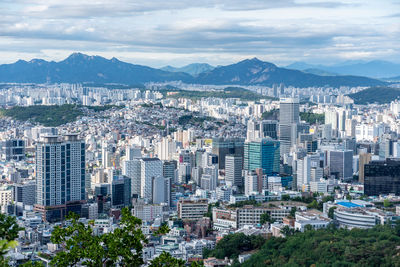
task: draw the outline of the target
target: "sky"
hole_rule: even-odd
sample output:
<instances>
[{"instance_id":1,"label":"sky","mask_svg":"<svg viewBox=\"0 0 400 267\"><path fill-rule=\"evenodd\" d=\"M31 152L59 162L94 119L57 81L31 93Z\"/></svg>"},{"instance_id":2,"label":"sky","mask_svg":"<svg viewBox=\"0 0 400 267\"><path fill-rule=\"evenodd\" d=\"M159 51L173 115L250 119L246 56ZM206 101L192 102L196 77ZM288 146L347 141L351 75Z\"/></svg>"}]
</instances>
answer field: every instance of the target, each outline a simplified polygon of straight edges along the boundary
<instances>
[{"instance_id":1,"label":"sky","mask_svg":"<svg viewBox=\"0 0 400 267\"><path fill-rule=\"evenodd\" d=\"M282 66L298 61L327 65L350 60L387 60L400 63L400 0L345 0L339 1L303 0L141 0L0 0L0 63L11 63L20 59L29 60L35 58L58 61L63 59L73 52L80 52L90 55L99 55L108 58L114 57L127 62L155 67L161 67L166 65L179 66L195 62L206 62L213 65L226 65L248 58L255 57Z\"/></svg>"}]
</instances>

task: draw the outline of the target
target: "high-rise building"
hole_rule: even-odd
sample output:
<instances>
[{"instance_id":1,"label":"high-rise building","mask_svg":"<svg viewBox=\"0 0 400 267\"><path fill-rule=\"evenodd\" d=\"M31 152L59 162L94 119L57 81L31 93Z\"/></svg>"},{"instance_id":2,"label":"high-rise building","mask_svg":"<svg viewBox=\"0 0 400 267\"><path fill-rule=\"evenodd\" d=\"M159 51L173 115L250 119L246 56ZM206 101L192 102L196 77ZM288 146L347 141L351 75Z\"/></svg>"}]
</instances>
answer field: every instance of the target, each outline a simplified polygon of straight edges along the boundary
<instances>
[{"instance_id":1,"label":"high-rise building","mask_svg":"<svg viewBox=\"0 0 400 267\"><path fill-rule=\"evenodd\" d=\"M4 161L8 161L13 160L18 161L23 160L25 157L25 141L21 139L12 139L1 142L1 149Z\"/></svg>"},{"instance_id":2,"label":"high-rise building","mask_svg":"<svg viewBox=\"0 0 400 267\"><path fill-rule=\"evenodd\" d=\"M125 160L123 161L122 170L122 174L130 178L131 178L131 193L133 194L140 195L141 189L141 163L140 159L136 158L135 160L135 158L130 160Z\"/></svg>"},{"instance_id":3,"label":"high-rise building","mask_svg":"<svg viewBox=\"0 0 400 267\"><path fill-rule=\"evenodd\" d=\"M281 124L286 124L299 123L299 100L296 98L281 98L280 101L279 122Z\"/></svg>"},{"instance_id":4,"label":"high-rise building","mask_svg":"<svg viewBox=\"0 0 400 267\"><path fill-rule=\"evenodd\" d=\"M141 186L140 196L145 199L152 200L153 188L152 189L153 182L153 178L160 177L164 176L163 175L163 165L161 160L157 158L144 158L140 160L141 162L141 182L140 186Z\"/></svg>"},{"instance_id":5,"label":"high-rise building","mask_svg":"<svg viewBox=\"0 0 400 267\"><path fill-rule=\"evenodd\" d=\"M330 170L330 174L332 175L336 175L339 179L347 180L347 181L352 179L353 177L353 151L349 150L330 150L332 151L328 151L328 165Z\"/></svg>"},{"instance_id":6,"label":"high-rise building","mask_svg":"<svg viewBox=\"0 0 400 267\"><path fill-rule=\"evenodd\" d=\"M218 163L219 169L225 169L225 159L226 155L231 155L231 154L244 157L243 156L244 150L244 139L240 138L213 138L212 141L212 153L217 155L218 157Z\"/></svg>"},{"instance_id":7,"label":"high-rise building","mask_svg":"<svg viewBox=\"0 0 400 267\"><path fill-rule=\"evenodd\" d=\"M400 195L400 159L386 159L386 161L372 161L365 165L364 169L365 173L364 182L364 193L369 196L377 196L383 194L393 194Z\"/></svg>"},{"instance_id":8,"label":"high-rise building","mask_svg":"<svg viewBox=\"0 0 400 267\"><path fill-rule=\"evenodd\" d=\"M303 187L303 185L307 185L311 182L319 181L320 177L321 179L323 175L323 170L320 166L320 155L318 154L310 154L301 159L300 158L297 162L297 188L299 189Z\"/></svg>"},{"instance_id":9,"label":"high-rise building","mask_svg":"<svg viewBox=\"0 0 400 267\"><path fill-rule=\"evenodd\" d=\"M280 98L279 125L279 140L281 141L280 148L280 153L282 156L289 153L292 146L296 143L298 130L298 126L300 121L299 116L299 100L296 98Z\"/></svg>"},{"instance_id":10,"label":"high-rise building","mask_svg":"<svg viewBox=\"0 0 400 267\"><path fill-rule=\"evenodd\" d=\"M359 181L360 183L364 183L364 179L365 175L364 170L364 166L369 163L370 163L371 159L371 154L369 153L361 153L359 156Z\"/></svg>"},{"instance_id":11,"label":"high-rise building","mask_svg":"<svg viewBox=\"0 0 400 267\"><path fill-rule=\"evenodd\" d=\"M265 138L270 137L274 139L277 139L278 126L278 122L274 120L266 120L260 121L250 120L247 125L247 136L246 141L253 141L260 138Z\"/></svg>"},{"instance_id":12,"label":"high-rise building","mask_svg":"<svg viewBox=\"0 0 400 267\"><path fill-rule=\"evenodd\" d=\"M77 135L71 134L65 136L63 141L57 136L51 136L43 137L43 140L37 143L36 148L36 202L35 209L43 213L44 220L53 221L62 219L68 211L68 203L71 208L75 203L85 200L85 145L84 141L78 139ZM78 205L72 208L79 209Z\"/></svg>"},{"instance_id":13,"label":"high-rise building","mask_svg":"<svg viewBox=\"0 0 400 267\"><path fill-rule=\"evenodd\" d=\"M177 176L177 162L173 160L171 161L164 161L163 164L163 177L166 178L170 178L172 183L176 182Z\"/></svg>"},{"instance_id":14,"label":"high-rise building","mask_svg":"<svg viewBox=\"0 0 400 267\"><path fill-rule=\"evenodd\" d=\"M227 155L225 159L226 160L225 165L226 165L225 172L225 180L228 186L243 186L243 180L242 173L243 167L242 169L243 163L243 158L239 156L231 155Z\"/></svg>"},{"instance_id":15,"label":"high-rise building","mask_svg":"<svg viewBox=\"0 0 400 267\"><path fill-rule=\"evenodd\" d=\"M204 168L203 169L204 172L201 177L201 188L203 189L212 191L216 189L218 181L218 166L216 165L211 165Z\"/></svg>"},{"instance_id":16,"label":"high-rise building","mask_svg":"<svg viewBox=\"0 0 400 267\"><path fill-rule=\"evenodd\" d=\"M276 140L269 138L264 138L256 141L250 142L245 142L244 155L244 169L250 171L258 169L262 169L264 174L270 175L275 173L279 173L280 167L280 142Z\"/></svg>"},{"instance_id":17,"label":"high-rise building","mask_svg":"<svg viewBox=\"0 0 400 267\"><path fill-rule=\"evenodd\" d=\"M131 180L129 177L125 176L115 176L112 178L111 189L111 201L112 207L117 208L122 208L131 204Z\"/></svg>"},{"instance_id":18,"label":"high-rise building","mask_svg":"<svg viewBox=\"0 0 400 267\"><path fill-rule=\"evenodd\" d=\"M14 187L13 198L16 203L21 203L24 205L34 205L35 203L36 183L34 182L27 182L29 183L19 184L14 184Z\"/></svg>"}]
</instances>

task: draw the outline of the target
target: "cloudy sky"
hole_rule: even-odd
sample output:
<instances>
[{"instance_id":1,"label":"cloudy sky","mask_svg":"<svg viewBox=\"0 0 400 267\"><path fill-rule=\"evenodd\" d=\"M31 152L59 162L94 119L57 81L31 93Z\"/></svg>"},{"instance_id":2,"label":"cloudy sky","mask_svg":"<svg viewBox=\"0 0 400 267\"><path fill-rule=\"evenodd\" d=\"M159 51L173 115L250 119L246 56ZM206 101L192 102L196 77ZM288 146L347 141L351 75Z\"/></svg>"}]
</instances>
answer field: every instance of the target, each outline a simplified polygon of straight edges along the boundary
<instances>
[{"instance_id":1,"label":"cloudy sky","mask_svg":"<svg viewBox=\"0 0 400 267\"><path fill-rule=\"evenodd\" d=\"M331 64L348 60L368 60L379 59L400 62L400 0L345 0L341 1L303 0L108 0L0 0L0 63L9 63L21 59L42 58L48 60L61 60L73 52L80 52L92 55L100 55L108 58L115 57L128 62L158 67L168 65L180 66L194 62L206 62L215 65L232 63L247 58L255 57L281 65L285 65L297 61Z\"/></svg>"}]
</instances>

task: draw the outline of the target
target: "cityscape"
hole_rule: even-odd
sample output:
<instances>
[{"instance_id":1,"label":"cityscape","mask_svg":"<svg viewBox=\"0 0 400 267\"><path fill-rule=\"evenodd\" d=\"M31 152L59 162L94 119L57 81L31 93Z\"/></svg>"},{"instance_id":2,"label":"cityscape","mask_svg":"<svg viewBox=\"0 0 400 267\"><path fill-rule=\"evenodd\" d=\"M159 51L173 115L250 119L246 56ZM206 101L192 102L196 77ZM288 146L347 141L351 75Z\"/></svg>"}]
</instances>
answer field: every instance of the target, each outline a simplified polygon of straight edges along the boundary
<instances>
[{"instance_id":1,"label":"cityscape","mask_svg":"<svg viewBox=\"0 0 400 267\"><path fill-rule=\"evenodd\" d=\"M9 12L0 34L0 266L205 266L399 266L400 259L400 51L391 35L400 37L399 14L391 12L400 7L396 1L384 1L381 6L360 1L284 1L280 4L255 0L241 4L236 1L217 1L213 3L172 3L119 1L99 3L40 3L31 6L24 2L0 4L0 12ZM336 42L345 39L346 44L330 43L321 37L294 35L295 45L279 34L297 29L286 26L295 21L304 21L304 31L318 28L317 23L339 23L346 8L356 12L347 18L349 29L332 38ZM55 28L78 23L89 27L82 36L80 27L71 26L70 32L60 31L59 36L47 23ZM274 23L275 38L265 31L264 15L270 14ZM138 24L135 14L144 20L144 29L131 30L125 23ZM353 21L374 13L378 14L362 27ZM294 10L301 12L290 19L275 18L274 11L290 15ZM6 28L19 14L23 25ZM383 42L382 51L370 40L375 33L377 42ZM20 43L22 37L32 41L30 49ZM375 21L392 28L387 32L376 26ZM104 34L103 39L93 36L101 28ZM235 14L242 22L231 21L229 14ZM358 27L371 33L355 35ZM132 40L129 34L137 34L143 41ZM244 35L244 45L235 34ZM213 39L204 32L218 33ZM154 39L152 31L165 41ZM2 41L15 47L5 48ZM261 47L258 40L272 50ZM328 26L326 35L333 34Z\"/></svg>"}]
</instances>

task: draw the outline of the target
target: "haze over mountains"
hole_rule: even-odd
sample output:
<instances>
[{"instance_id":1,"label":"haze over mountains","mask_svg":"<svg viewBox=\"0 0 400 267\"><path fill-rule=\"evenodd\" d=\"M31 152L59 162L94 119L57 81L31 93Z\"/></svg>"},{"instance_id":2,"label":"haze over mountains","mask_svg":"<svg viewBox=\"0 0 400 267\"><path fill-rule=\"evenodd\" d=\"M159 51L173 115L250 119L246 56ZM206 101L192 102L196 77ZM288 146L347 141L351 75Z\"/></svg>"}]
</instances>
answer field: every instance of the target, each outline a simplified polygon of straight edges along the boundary
<instances>
[{"instance_id":1,"label":"haze over mountains","mask_svg":"<svg viewBox=\"0 0 400 267\"><path fill-rule=\"evenodd\" d=\"M311 72L313 69L315 74L317 69L320 73L324 73L323 72L335 75L350 75L363 76L375 78L389 78L397 76L400 76L400 64L393 63L387 61L376 60L367 62L363 61L348 61L338 64L327 66L329 65L316 65L310 64L303 62L296 62L286 66L286 68L293 69L301 70L307 72Z\"/></svg>"},{"instance_id":2,"label":"haze over mountains","mask_svg":"<svg viewBox=\"0 0 400 267\"><path fill-rule=\"evenodd\" d=\"M166 66L160 69L162 70L172 72L184 72L189 74L193 76L196 76L200 74L201 73L210 71L216 68L206 63L194 63L178 68L170 66Z\"/></svg>"},{"instance_id":3,"label":"haze over mountains","mask_svg":"<svg viewBox=\"0 0 400 267\"><path fill-rule=\"evenodd\" d=\"M98 56L90 56L79 53L73 53L66 59L58 62L36 59L29 61L20 60L12 64L6 64L0 65L0 82L35 83L55 82L74 83L88 82L101 83L142 84L148 82L157 82L180 81L187 83L223 85L259 85L270 86L283 83L287 86L305 87L314 86L377 86L387 84L382 81L365 77L351 76L324 76L307 73L297 70L281 68L271 63L262 61L256 58L244 60L237 63L225 66L221 66L199 73L199 69L206 67L194 64L192 68L193 76L185 72L174 72L123 62L115 58L109 59Z\"/></svg>"}]
</instances>

